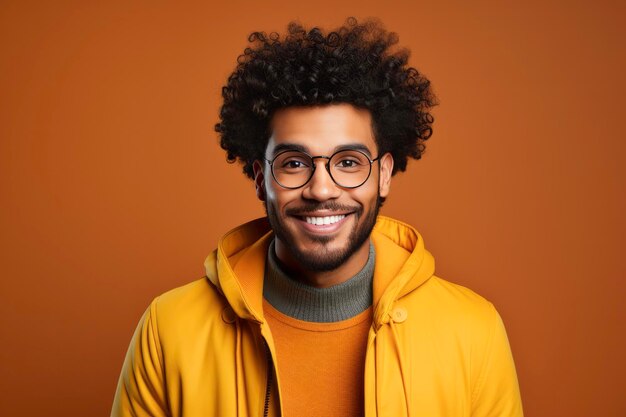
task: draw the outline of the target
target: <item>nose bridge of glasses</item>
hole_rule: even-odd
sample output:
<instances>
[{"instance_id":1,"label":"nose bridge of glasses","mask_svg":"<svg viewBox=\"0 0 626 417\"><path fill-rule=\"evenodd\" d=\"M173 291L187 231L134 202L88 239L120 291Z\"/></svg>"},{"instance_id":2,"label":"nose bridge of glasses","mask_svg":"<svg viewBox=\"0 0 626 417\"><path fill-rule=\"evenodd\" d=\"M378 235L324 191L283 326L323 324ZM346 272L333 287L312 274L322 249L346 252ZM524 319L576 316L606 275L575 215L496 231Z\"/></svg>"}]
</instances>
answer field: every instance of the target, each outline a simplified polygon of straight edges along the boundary
<instances>
[{"instance_id":1,"label":"nose bridge of glasses","mask_svg":"<svg viewBox=\"0 0 626 417\"><path fill-rule=\"evenodd\" d=\"M305 192L309 198L320 200L337 197L341 186L338 185L331 171L330 163L331 157L322 155L311 157L310 175L308 180L305 184L306 190ZM322 162L325 169L317 169L317 162Z\"/></svg>"},{"instance_id":2,"label":"nose bridge of glasses","mask_svg":"<svg viewBox=\"0 0 626 417\"><path fill-rule=\"evenodd\" d=\"M324 163L325 168L328 172L330 175L330 167L329 165L331 157L329 156L319 155L321 156L314 156L310 157L312 162L311 166L311 170L315 173L316 165L316 159L319 159L326 160Z\"/></svg>"}]
</instances>

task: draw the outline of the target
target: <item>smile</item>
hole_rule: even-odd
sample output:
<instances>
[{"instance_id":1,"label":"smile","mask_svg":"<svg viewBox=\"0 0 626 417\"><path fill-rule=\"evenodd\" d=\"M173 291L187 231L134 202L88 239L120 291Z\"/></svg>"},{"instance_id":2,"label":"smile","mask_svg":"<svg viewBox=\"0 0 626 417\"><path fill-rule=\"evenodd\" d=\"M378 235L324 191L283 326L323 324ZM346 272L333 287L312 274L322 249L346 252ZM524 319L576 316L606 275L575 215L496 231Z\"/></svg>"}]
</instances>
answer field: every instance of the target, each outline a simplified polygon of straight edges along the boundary
<instances>
[{"instance_id":1,"label":"smile","mask_svg":"<svg viewBox=\"0 0 626 417\"><path fill-rule=\"evenodd\" d=\"M332 215L334 216L316 217L305 217L306 221L308 224L317 225L328 225L336 223L340 221L346 217L345 215Z\"/></svg>"},{"instance_id":2,"label":"smile","mask_svg":"<svg viewBox=\"0 0 626 417\"><path fill-rule=\"evenodd\" d=\"M311 235L331 235L336 233L343 228L345 223L353 216L353 213L344 212L340 214L324 215L319 215L323 213L309 213L294 217L302 231Z\"/></svg>"}]
</instances>

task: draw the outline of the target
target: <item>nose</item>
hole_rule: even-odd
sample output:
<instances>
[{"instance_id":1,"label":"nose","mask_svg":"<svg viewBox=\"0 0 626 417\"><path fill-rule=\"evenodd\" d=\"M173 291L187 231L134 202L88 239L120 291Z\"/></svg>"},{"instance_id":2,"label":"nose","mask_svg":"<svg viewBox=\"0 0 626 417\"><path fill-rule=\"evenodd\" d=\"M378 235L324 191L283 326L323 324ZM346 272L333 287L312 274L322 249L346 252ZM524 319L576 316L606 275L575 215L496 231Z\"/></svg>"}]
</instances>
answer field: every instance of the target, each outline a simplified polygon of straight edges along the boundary
<instances>
[{"instance_id":1,"label":"nose","mask_svg":"<svg viewBox=\"0 0 626 417\"><path fill-rule=\"evenodd\" d=\"M313 175L309 181L304 187L302 193L303 198L318 201L325 201L331 199L338 198L341 193L341 188L336 185L330 175L326 167L328 160L326 159L320 159L313 162L317 165L316 166Z\"/></svg>"}]
</instances>

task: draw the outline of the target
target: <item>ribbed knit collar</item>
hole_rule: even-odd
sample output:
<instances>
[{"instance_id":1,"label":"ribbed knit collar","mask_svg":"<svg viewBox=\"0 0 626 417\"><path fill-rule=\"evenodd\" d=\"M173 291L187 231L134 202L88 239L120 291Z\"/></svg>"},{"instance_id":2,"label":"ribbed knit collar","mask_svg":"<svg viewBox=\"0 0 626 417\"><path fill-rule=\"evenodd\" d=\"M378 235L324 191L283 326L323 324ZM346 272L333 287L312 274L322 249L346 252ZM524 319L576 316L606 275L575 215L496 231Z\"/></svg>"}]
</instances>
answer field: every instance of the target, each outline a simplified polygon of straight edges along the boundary
<instances>
[{"instance_id":1,"label":"ribbed knit collar","mask_svg":"<svg viewBox=\"0 0 626 417\"><path fill-rule=\"evenodd\" d=\"M372 284L375 261L375 255L374 246L370 243L369 257L367 263L355 276L340 284L326 288L317 288L302 283L288 276L281 267L275 253L273 240L269 247L267 259L263 292L264 298L278 311L290 317L304 321L325 323L345 320L353 317L369 308L372 303Z\"/></svg>"}]
</instances>

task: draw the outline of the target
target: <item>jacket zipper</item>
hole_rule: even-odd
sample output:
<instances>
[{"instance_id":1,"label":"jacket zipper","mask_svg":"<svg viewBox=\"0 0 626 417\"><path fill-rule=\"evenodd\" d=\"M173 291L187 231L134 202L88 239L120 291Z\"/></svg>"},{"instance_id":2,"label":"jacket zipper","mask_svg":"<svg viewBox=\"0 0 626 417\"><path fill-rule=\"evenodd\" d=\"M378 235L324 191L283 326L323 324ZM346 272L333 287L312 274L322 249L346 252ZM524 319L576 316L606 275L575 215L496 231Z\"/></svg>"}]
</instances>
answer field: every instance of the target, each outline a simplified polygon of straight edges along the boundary
<instances>
[{"instance_id":1,"label":"jacket zipper","mask_svg":"<svg viewBox=\"0 0 626 417\"><path fill-rule=\"evenodd\" d=\"M267 365L267 379L265 397L265 401L264 408L263 417L268 417L269 413L269 408L271 393L271 388L273 377L273 363L270 350L268 344L264 339L266 351Z\"/></svg>"}]
</instances>

